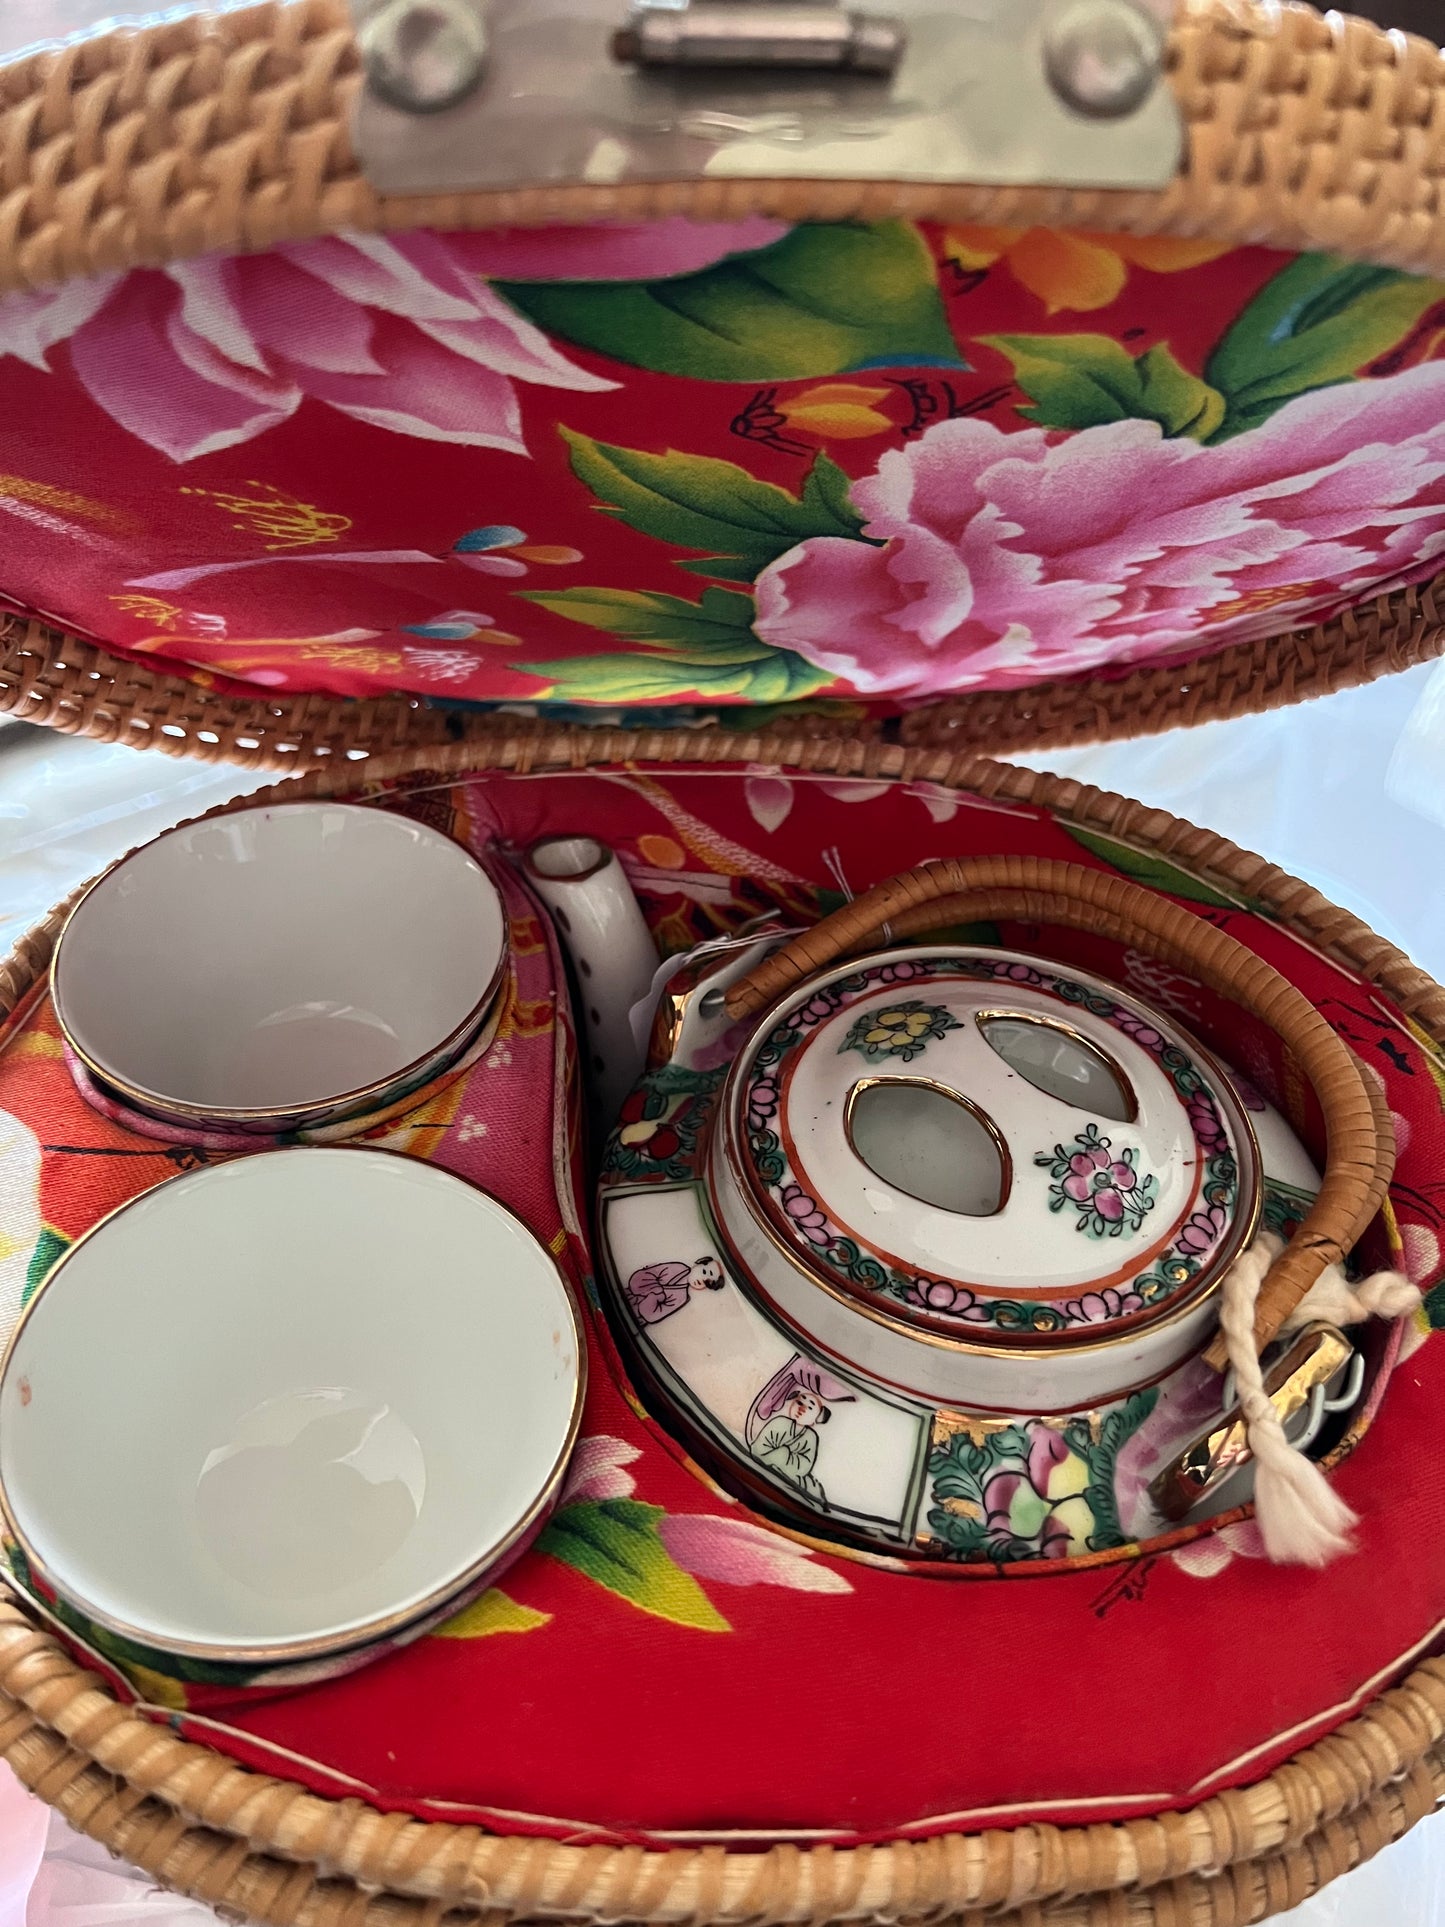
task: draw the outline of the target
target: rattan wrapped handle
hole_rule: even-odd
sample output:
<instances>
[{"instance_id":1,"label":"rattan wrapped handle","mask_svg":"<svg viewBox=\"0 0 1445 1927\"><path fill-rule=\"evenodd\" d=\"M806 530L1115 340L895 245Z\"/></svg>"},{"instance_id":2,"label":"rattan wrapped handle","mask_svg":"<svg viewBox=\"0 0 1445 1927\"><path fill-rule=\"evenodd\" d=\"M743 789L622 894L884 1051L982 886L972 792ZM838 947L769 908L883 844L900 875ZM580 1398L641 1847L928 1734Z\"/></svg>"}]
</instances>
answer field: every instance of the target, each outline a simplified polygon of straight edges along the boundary
<instances>
[{"instance_id":1,"label":"rattan wrapped handle","mask_svg":"<svg viewBox=\"0 0 1445 1927\"><path fill-rule=\"evenodd\" d=\"M1308 999L1274 968L1229 935L1154 891L1119 877L1062 862L1018 855L930 863L884 882L795 938L732 985L725 998L728 1014L737 1020L755 1014L812 974L861 948L957 922L999 918L1063 925L1122 941L1188 974L1249 1011L1279 1035L1318 1096L1326 1127L1326 1166L1316 1202L1267 1276L1258 1301L1256 1340L1262 1346L1273 1336L1327 1265L1342 1259L1372 1219L1393 1170L1393 1141L1377 1128L1376 1109L1354 1056Z\"/></svg>"}]
</instances>

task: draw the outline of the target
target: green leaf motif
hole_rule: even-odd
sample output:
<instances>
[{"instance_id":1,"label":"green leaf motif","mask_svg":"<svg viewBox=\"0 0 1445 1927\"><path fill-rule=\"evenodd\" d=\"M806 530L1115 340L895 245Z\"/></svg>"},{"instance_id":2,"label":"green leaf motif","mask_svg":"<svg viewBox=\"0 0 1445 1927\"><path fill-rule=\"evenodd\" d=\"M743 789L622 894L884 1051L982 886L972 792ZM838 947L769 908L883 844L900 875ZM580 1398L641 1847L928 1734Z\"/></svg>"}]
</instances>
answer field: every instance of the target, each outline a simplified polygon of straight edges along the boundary
<instances>
[{"instance_id":1,"label":"green leaf motif","mask_svg":"<svg viewBox=\"0 0 1445 1927\"><path fill-rule=\"evenodd\" d=\"M1406 1014L1402 1014L1402 1020L1409 1033L1419 1047L1425 1062L1427 1071L1436 1088L1442 1109L1445 1109L1445 1063L1442 1059L1440 1047L1423 1027Z\"/></svg>"},{"instance_id":2,"label":"green leaf motif","mask_svg":"<svg viewBox=\"0 0 1445 1927\"><path fill-rule=\"evenodd\" d=\"M734 589L706 588L697 604L665 593L619 589L578 587L559 591L522 591L521 598L562 616L626 640L676 648L700 663L715 659L719 654L745 646L750 637L754 606L751 597Z\"/></svg>"},{"instance_id":3,"label":"green leaf motif","mask_svg":"<svg viewBox=\"0 0 1445 1927\"><path fill-rule=\"evenodd\" d=\"M576 1502L557 1512L537 1542L537 1549L569 1566L645 1612L679 1625L715 1632L731 1630L695 1579L676 1564L664 1547L657 1528L664 1509L629 1498Z\"/></svg>"},{"instance_id":4,"label":"green leaf motif","mask_svg":"<svg viewBox=\"0 0 1445 1927\"><path fill-rule=\"evenodd\" d=\"M949 330L932 256L912 223L891 222L870 226L845 224L801 225L765 250L727 259L693 274L647 282L494 282L497 291L548 334L630 365L660 373L723 381L775 381L832 375L884 364L963 366Z\"/></svg>"},{"instance_id":5,"label":"green leaf motif","mask_svg":"<svg viewBox=\"0 0 1445 1927\"><path fill-rule=\"evenodd\" d=\"M681 547L708 551L709 560L683 564L699 572L751 582L764 567L811 535L858 537L863 524L848 500L848 476L825 456L817 456L799 497L774 484L759 480L738 465L719 459L674 451L660 455L603 444L563 427L573 470L604 510L638 532Z\"/></svg>"},{"instance_id":6,"label":"green leaf motif","mask_svg":"<svg viewBox=\"0 0 1445 1927\"><path fill-rule=\"evenodd\" d=\"M43 1227L29 1262L25 1284L22 1289L22 1306L27 1305L47 1275L68 1248L70 1242L49 1226Z\"/></svg>"},{"instance_id":7,"label":"green leaf motif","mask_svg":"<svg viewBox=\"0 0 1445 1927\"><path fill-rule=\"evenodd\" d=\"M503 1633L519 1633L537 1629L551 1622L551 1615L526 1606L499 1588L491 1588L454 1617L434 1630L432 1637L451 1640L471 1640Z\"/></svg>"},{"instance_id":8,"label":"green leaf motif","mask_svg":"<svg viewBox=\"0 0 1445 1927\"><path fill-rule=\"evenodd\" d=\"M741 695L757 703L779 703L814 693L833 680L792 652L763 643L752 631L753 599L733 589L705 588L699 603L656 592L581 587L555 592L523 592L525 599L623 641L651 645L652 654L594 656L516 664L519 671L544 678L555 692L575 701L618 704L694 695L701 698Z\"/></svg>"},{"instance_id":9,"label":"green leaf motif","mask_svg":"<svg viewBox=\"0 0 1445 1927\"><path fill-rule=\"evenodd\" d=\"M1226 397L1226 415L1214 439L1223 440L1262 423L1283 404L1306 392L1345 381L1400 341L1431 306L1445 299L1445 285L1396 271L1311 253L1302 255L1270 280L1243 310L1209 357L1204 377Z\"/></svg>"},{"instance_id":10,"label":"green leaf motif","mask_svg":"<svg viewBox=\"0 0 1445 1927\"><path fill-rule=\"evenodd\" d=\"M1018 411L1044 428L1072 430L1129 419L1156 421L1167 436L1207 440L1225 419L1225 401L1211 385L1186 372L1163 343L1134 358L1117 342L1102 335L1082 334L1066 336L995 336L985 340L1012 361L1017 381L1035 405Z\"/></svg>"},{"instance_id":11,"label":"green leaf motif","mask_svg":"<svg viewBox=\"0 0 1445 1927\"><path fill-rule=\"evenodd\" d=\"M1153 1410L1159 1395L1157 1386L1132 1394L1104 1420L1097 1445L1091 1451L1087 1449L1088 1428L1086 1423L1080 1427L1084 1449L1082 1453L1090 1467L1090 1481L1087 1491L1088 1504L1096 1525L1095 1544L1107 1547L1123 1543L1127 1537L1118 1514L1115 1470L1120 1450Z\"/></svg>"},{"instance_id":12,"label":"green leaf motif","mask_svg":"<svg viewBox=\"0 0 1445 1927\"><path fill-rule=\"evenodd\" d=\"M1061 822L1059 826L1075 841L1120 873L1163 893L1216 908L1235 909L1263 909L1258 905L1227 895L1204 882L1190 872L1158 856L1072 824Z\"/></svg>"}]
</instances>

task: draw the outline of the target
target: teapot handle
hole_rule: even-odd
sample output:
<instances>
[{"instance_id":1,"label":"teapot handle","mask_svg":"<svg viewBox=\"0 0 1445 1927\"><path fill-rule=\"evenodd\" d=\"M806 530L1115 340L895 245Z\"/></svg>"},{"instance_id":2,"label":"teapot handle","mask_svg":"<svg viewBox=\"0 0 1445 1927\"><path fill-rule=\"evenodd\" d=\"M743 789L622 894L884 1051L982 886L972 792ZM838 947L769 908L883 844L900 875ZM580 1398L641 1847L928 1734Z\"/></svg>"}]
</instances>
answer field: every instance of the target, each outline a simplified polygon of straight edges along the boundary
<instances>
[{"instance_id":1,"label":"teapot handle","mask_svg":"<svg viewBox=\"0 0 1445 1927\"><path fill-rule=\"evenodd\" d=\"M735 1020L753 1016L804 979L866 945L895 940L954 923L999 918L1062 925L1121 941L1177 968L1246 1009L1277 1033L1314 1089L1326 1124L1326 1160L1319 1194L1285 1250L1272 1265L1259 1294L1254 1336L1262 1349L1329 1264L1341 1261L1380 1208L1394 1170L1394 1144L1387 1111L1378 1108L1351 1051L1301 991L1251 949L1166 897L1124 878L1061 861L1013 855L934 861L885 881L791 940L729 987L725 1009Z\"/></svg>"}]
</instances>

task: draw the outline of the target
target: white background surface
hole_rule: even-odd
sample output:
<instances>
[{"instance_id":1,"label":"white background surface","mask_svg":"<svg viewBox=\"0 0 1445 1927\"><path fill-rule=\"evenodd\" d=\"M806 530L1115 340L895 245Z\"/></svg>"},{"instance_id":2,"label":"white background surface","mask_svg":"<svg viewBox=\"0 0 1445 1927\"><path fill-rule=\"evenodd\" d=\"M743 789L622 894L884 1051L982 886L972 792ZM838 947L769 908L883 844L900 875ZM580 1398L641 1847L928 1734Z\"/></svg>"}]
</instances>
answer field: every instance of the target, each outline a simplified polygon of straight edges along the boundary
<instances>
[{"instance_id":1,"label":"white background surface","mask_svg":"<svg viewBox=\"0 0 1445 1927\"><path fill-rule=\"evenodd\" d=\"M1313 883L1445 980L1445 672L1425 669L1295 709L1146 740L1021 760L1153 803L1221 832ZM255 785L246 775L15 728L0 730L0 949L109 858L174 822ZM52 1819L46 1857L29 1902L28 1927L210 1927L214 1917L199 1906L148 1890L145 1883ZM1288 1927L1445 1927L1445 1819L1436 1818L1281 1921ZM6 1895L6 1848L17 1850L20 1829L0 1790L0 1927L26 1927L26 1918Z\"/></svg>"}]
</instances>

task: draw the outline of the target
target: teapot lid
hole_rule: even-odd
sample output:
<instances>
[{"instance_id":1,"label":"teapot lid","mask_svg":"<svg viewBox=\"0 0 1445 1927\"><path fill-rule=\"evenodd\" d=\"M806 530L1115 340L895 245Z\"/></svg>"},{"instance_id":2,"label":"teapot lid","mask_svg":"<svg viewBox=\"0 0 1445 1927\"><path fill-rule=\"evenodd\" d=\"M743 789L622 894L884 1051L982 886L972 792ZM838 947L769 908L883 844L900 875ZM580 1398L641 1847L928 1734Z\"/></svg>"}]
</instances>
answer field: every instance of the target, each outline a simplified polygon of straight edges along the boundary
<instances>
[{"instance_id":1,"label":"teapot lid","mask_svg":"<svg viewBox=\"0 0 1445 1927\"><path fill-rule=\"evenodd\" d=\"M1254 1232L1259 1202L1258 1153L1249 1121L1221 1067L1164 1016L1115 985L1020 952L905 949L848 962L797 990L765 1017L728 1076L710 1182L730 1182L775 1247L832 1294L914 1331L985 1347L1095 1343L1181 1312L1211 1290Z\"/></svg>"}]
</instances>

